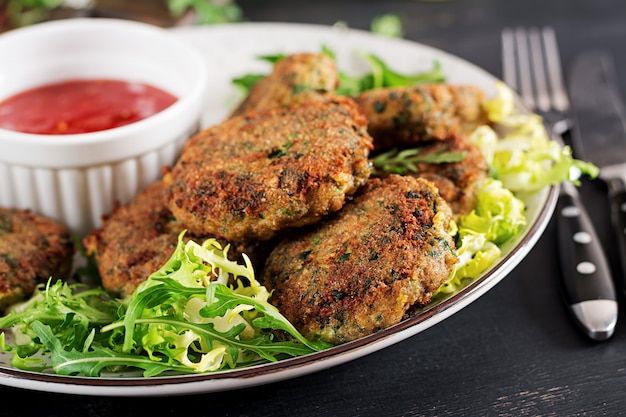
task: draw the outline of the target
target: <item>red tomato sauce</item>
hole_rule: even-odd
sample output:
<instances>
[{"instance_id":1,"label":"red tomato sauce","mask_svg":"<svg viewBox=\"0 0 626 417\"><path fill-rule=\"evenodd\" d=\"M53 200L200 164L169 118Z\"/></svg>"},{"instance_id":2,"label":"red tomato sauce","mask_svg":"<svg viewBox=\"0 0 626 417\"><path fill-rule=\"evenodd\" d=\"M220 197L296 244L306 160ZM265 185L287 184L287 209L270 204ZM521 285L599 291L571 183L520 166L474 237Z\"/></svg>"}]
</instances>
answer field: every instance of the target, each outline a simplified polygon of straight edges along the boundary
<instances>
[{"instance_id":1,"label":"red tomato sauce","mask_svg":"<svg viewBox=\"0 0 626 417\"><path fill-rule=\"evenodd\" d=\"M147 84L105 79L89 80L72 80L41 86L22 92L0 102L0 128L27 133L55 135L84 133L105 130L129 124L144 119L161 111L173 104L178 98L160 89Z\"/></svg>"}]
</instances>

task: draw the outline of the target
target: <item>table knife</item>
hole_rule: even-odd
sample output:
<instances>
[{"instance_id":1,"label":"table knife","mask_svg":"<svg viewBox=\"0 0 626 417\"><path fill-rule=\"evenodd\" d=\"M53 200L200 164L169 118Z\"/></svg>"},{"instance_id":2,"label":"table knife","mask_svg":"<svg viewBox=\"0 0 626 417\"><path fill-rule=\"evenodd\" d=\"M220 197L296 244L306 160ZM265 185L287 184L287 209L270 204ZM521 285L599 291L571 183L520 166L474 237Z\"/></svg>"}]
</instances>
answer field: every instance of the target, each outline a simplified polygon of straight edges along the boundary
<instances>
[{"instance_id":1,"label":"table knife","mask_svg":"<svg viewBox=\"0 0 626 417\"><path fill-rule=\"evenodd\" d=\"M569 80L569 87L572 106L572 114L575 124L572 134L572 145L578 158L592 162L601 168L599 176L607 184L609 201L611 208L611 217L618 244L621 270L617 280L620 291L626 291L626 115L626 109L620 96L614 60L608 52L595 50L581 54L572 64Z\"/></svg>"},{"instance_id":2,"label":"table knife","mask_svg":"<svg viewBox=\"0 0 626 417\"><path fill-rule=\"evenodd\" d=\"M569 92L571 104L571 117L574 122L571 132L573 148L577 158L592 162L600 167L600 178L607 183L611 208L613 225L616 230L622 268L618 281L618 286L622 291L626 291L626 237L624 233L626 225L626 110L620 97L613 57L604 51L595 50L580 54L572 63L569 76ZM613 290L607 287L605 296L594 302L607 311L614 311L617 319L617 300Z\"/></svg>"}]
</instances>

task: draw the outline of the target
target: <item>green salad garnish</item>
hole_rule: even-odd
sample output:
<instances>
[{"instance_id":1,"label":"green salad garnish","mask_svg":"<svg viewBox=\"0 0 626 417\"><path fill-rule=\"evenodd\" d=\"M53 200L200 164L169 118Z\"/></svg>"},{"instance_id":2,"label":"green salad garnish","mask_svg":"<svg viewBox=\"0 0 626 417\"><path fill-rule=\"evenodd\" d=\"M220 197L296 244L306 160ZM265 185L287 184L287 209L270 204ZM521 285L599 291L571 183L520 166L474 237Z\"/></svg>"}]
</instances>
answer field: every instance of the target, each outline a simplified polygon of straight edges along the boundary
<instances>
[{"instance_id":1,"label":"green salad garnish","mask_svg":"<svg viewBox=\"0 0 626 417\"><path fill-rule=\"evenodd\" d=\"M168 371L194 373L241 367L310 353L330 347L327 343L308 341L268 302L269 292L256 280L250 260L244 254L245 264L239 264L228 259L228 247L223 248L212 238L200 244L190 240L184 244L182 232L176 249L167 263L156 271L127 298L122 300L109 297L102 289L85 289L83 285L57 282L39 290L30 300L0 320L0 328L12 328L14 344L2 343L3 348L13 353L12 364L21 369L40 370L51 368L56 374L71 375L99 376L105 371L111 372L129 367L143 369L143 376L155 376ZM50 354L50 364L40 356Z\"/></svg>"},{"instance_id":2,"label":"green salad garnish","mask_svg":"<svg viewBox=\"0 0 626 417\"><path fill-rule=\"evenodd\" d=\"M368 63L370 70L363 75L352 75L340 70L339 75L339 85L335 91L337 95L355 96L365 91L377 88L388 87L397 87L428 83L445 82L445 77L439 61L434 61L432 69L411 74L403 74L392 69L386 62L376 55L369 53L357 53ZM240 95L245 97L256 83L266 76L266 74L254 73L249 73L235 78L231 81L238 90ZM284 54L258 56L259 60L274 64L287 55ZM335 52L327 46L322 46L322 52L335 59Z\"/></svg>"},{"instance_id":3,"label":"green salad garnish","mask_svg":"<svg viewBox=\"0 0 626 417\"><path fill-rule=\"evenodd\" d=\"M451 278L439 288L434 297L440 297L457 291L470 281L476 279L499 259L502 245L520 233L527 224L525 205L517 194L538 191L546 186L559 184L565 181L578 182L578 177L573 172L595 178L598 174L598 168L592 164L574 159L570 148L550 139L539 116L520 112L515 109L513 92L503 83L496 83L497 95L485 104L489 120L497 126L499 132L488 126L480 126L471 134L470 139L479 146L489 163L492 175L481 185L475 209L457 220L458 233L456 238L459 261Z\"/></svg>"},{"instance_id":4,"label":"green salad garnish","mask_svg":"<svg viewBox=\"0 0 626 417\"><path fill-rule=\"evenodd\" d=\"M445 82L445 78L439 62L435 61L431 70L418 72L413 74L402 74L392 69L379 57L373 54L363 53L358 54L367 61L370 67L370 71L362 75L350 75L342 71L339 72L339 85L336 91L338 95L355 96L364 91L378 88L391 87L398 87L429 83Z\"/></svg>"}]
</instances>

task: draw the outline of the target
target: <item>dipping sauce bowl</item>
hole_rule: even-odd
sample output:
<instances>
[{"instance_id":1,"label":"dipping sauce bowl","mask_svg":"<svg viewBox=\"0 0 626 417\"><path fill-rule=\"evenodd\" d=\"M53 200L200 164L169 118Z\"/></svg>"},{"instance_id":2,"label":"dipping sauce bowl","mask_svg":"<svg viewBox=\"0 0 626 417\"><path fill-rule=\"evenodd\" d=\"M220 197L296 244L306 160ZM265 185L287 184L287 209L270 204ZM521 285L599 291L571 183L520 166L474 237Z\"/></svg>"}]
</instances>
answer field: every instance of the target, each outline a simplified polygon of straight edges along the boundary
<instances>
[{"instance_id":1,"label":"dipping sauce bowl","mask_svg":"<svg viewBox=\"0 0 626 417\"><path fill-rule=\"evenodd\" d=\"M163 168L174 164L187 139L198 130L205 101L210 66L199 52L166 30L146 24L125 20L93 18L54 21L6 32L0 36L0 102L25 91L46 85L75 80L117 80L154 86L176 97L176 101L164 109L146 118L118 127L86 133L66 134L35 134L0 128L0 206L26 208L64 223L80 237L101 224L101 217L111 212L116 202L126 204L141 190L161 177Z\"/></svg>"}]
</instances>

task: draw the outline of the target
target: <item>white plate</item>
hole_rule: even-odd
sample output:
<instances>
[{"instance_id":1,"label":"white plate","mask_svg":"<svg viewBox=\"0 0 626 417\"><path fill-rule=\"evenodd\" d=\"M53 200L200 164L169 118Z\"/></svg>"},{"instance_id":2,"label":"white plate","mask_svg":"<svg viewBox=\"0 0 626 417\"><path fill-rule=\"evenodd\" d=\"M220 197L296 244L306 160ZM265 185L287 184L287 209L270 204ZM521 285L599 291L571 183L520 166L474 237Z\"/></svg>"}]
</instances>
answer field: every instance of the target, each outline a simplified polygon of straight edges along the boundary
<instances>
[{"instance_id":1,"label":"white plate","mask_svg":"<svg viewBox=\"0 0 626 417\"><path fill-rule=\"evenodd\" d=\"M146 396L192 394L234 389L269 383L315 372L355 359L397 343L419 333L456 313L477 299L501 280L527 255L545 229L554 210L557 193L555 186L524 199L528 209L528 225L523 233L503 248L503 256L496 266L470 285L446 300L430 306L417 316L370 336L314 354L249 368L205 374L144 378L136 372L96 378L72 377L22 371L11 367L8 354L0 354L0 384L28 389L52 392L89 395ZM474 65L439 50L410 41L378 37L366 32L311 25L263 23L238 24L176 29L175 33L201 50L220 72L211 75L203 124L207 126L222 121L236 101L236 92L231 83L232 78L251 72L269 72L269 65L257 59L258 55L308 51L319 52L323 44L336 52L339 66L342 70L356 74L367 70L367 66L354 52L361 51L375 53L400 72L412 72L431 69L434 60L439 60L449 82L476 84L490 94L495 92L495 78Z\"/></svg>"}]
</instances>

